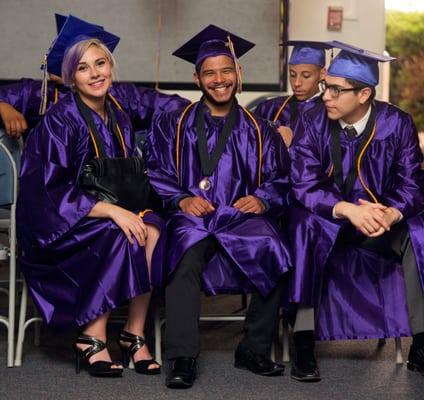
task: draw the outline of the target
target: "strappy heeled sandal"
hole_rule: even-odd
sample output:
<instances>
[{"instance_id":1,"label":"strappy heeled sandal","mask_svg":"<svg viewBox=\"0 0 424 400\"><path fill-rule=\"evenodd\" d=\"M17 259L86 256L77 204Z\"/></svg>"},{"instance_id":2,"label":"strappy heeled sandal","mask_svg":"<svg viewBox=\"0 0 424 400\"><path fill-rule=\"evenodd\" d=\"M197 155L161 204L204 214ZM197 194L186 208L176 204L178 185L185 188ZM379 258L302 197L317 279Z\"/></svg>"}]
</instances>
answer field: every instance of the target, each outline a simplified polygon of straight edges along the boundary
<instances>
[{"instance_id":1,"label":"strappy heeled sandal","mask_svg":"<svg viewBox=\"0 0 424 400\"><path fill-rule=\"evenodd\" d=\"M86 367L90 375L100 377L117 377L121 376L123 372L123 368L112 368L119 364L107 361L96 361L90 364L89 359L93 356L106 348L106 344L102 341L93 337L81 333L74 341L74 348L76 356L75 367L76 373L79 374L81 369L82 363ZM89 347L83 350L78 347L78 344L83 345L89 345Z\"/></svg>"},{"instance_id":2,"label":"strappy heeled sandal","mask_svg":"<svg viewBox=\"0 0 424 400\"><path fill-rule=\"evenodd\" d=\"M153 359L141 360L134 362L134 356L137 351L145 345L145 340L142 336L135 335L124 330L122 330L118 338L118 343L120 347L122 355L123 363L124 367L128 367L131 358L134 364L134 368L137 373L148 375L155 375L160 374L161 369L159 363ZM150 366L155 364L158 365L158 368L149 368ZM129 343L129 346L126 346L122 343Z\"/></svg>"}]
</instances>

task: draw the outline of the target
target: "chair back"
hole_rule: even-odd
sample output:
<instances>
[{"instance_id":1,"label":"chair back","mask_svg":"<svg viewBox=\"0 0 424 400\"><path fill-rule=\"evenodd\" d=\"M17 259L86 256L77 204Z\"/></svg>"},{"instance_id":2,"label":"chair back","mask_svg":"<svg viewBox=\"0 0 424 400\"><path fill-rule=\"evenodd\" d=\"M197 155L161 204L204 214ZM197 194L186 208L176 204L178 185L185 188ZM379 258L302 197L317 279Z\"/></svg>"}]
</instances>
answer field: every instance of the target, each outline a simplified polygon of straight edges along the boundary
<instances>
[{"instance_id":1,"label":"chair back","mask_svg":"<svg viewBox=\"0 0 424 400\"><path fill-rule=\"evenodd\" d=\"M5 134L3 130L0 130L0 207L9 206L16 203L18 179L20 165L21 151L21 146L20 141Z\"/></svg>"}]
</instances>

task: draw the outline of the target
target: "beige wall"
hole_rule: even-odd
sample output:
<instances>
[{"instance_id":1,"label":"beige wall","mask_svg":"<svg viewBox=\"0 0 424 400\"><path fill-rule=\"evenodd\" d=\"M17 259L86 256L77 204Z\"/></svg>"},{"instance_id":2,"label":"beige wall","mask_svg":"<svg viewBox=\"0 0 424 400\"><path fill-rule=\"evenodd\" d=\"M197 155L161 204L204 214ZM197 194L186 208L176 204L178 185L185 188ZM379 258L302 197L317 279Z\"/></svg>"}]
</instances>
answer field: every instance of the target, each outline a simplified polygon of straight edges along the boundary
<instances>
[{"instance_id":1,"label":"beige wall","mask_svg":"<svg viewBox=\"0 0 424 400\"><path fill-rule=\"evenodd\" d=\"M290 9L289 36L292 40L298 39L311 40L338 40L382 54L385 49L385 13L384 0L290 0ZM327 18L328 6L339 6L343 7L343 13L344 17L341 31L337 32L327 31ZM388 84L387 75L380 65L380 79L381 83L377 89L377 94L380 98L387 96L387 91L383 89L383 85Z\"/></svg>"},{"instance_id":2,"label":"beige wall","mask_svg":"<svg viewBox=\"0 0 424 400\"><path fill-rule=\"evenodd\" d=\"M385 15L384 0L290 0L289 38L302 40L338 40L379 53L383 53L385 49ZM340 32L327 31L327 16L328 6L342 6L344 14L343 26ZM377 88L377 98L388 100L388 90L389 64L385 64L385 68L380 67L380 84ZM239 96L239 102L244 105L265 93L251 92L245 92ZM193 100L197 100L199 92L183 92L180 94Z\"/></svg>"}]
</instances>

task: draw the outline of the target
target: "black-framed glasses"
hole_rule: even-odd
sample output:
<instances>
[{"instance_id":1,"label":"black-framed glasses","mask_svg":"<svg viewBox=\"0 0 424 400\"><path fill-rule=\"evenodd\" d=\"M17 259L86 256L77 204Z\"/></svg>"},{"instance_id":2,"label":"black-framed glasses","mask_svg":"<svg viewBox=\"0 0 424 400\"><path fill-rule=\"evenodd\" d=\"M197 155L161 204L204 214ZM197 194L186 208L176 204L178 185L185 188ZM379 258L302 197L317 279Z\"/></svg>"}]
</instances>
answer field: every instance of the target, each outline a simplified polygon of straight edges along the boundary
<instances>
[{"instance_id":1,"label":"black-framed glasses","mask_svg":"<svg viewBox=\"0 0 424 400\"><path fill-rule=\"evenodd\" d=\"M328 89L330 96L334 98L338 98L342 92L357 91L361 89L362 88L356 87L348 88L344 88L340 86L336 85L328 85L325 81L321 81L320 80L319 85L321 91L324 92Z\"/></svg>"}]
</instances>

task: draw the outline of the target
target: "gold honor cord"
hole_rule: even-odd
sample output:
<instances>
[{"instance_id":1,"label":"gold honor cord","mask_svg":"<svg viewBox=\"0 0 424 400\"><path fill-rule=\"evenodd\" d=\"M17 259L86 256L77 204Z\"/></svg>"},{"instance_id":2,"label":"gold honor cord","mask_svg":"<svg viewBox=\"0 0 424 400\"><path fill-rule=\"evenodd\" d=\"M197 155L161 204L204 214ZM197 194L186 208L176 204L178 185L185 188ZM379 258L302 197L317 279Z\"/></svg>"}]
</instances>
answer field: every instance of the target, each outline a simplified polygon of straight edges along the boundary
<instances>
[{"instance_id":1,"label":"gold honor cord","mask_svg":"<svg viewBox=\"0 0 424 400\"><path fill-rule=\"evenodd\" d=\"M176 165L177 180L179 181L180 173L179 174L180 164L180 151L181 129L184 118L186 114L189 110L195 103L191 103L186 107L182 113L177 127L176 148L176 155L175 159ZM247 114L254 124L257 132L258 140L259 159L258 166L258 187L261 183L262 156L262 136L260 128L256 120L248 110L243 107L242 108L246 114Z\"/></svg>"},{"instance_id":2,"label":"gold honor cord","mask_svg":"<svg viewBox=\"0 0 424 400\"><path fill-rule=\"evenodd\" d=\"M121 130L117 122L116 125L117 131L119 135L119 137L123 151L124 155L124 158L127 158L127 153L125 144Z\"/></svg>"},{"instance_id":3,"label":"gold honor cord","mask_svg":"<svg viewBox=\"0 0 424 400\"><path fill-rule=\"evenodd\" d=\"M260 186L261 182L262 159L263 146L262 145L262 135L261 130L256 120L253 116L246 108L242 107L244 111L252 121L254 124L257 132L258 140L258 150L259 154L258 165L258 186Z\"/></svg>"},{"instance_id":4,"label":"gold honor cord","mask_svg":"<svg viewBox=\"0 0 424 400\"><path fill-rule=\"evenodd\" d=\"M58 100L58 90L56 86L54 89L54 104L57 104Z\"/></svg>"},{"instance_id":5,"label":"gold honor cord","mask_svg":"<svg viewBox=\"0 0 424 400\"><path fill-rule=\"evenodd\" d=\"M374 123L373 129L371 134L368 140L358 156L357 167L358 177L362 186L367 193L375 203L379 203L377 198L367 186L366 186L361 174L360 167L361 162L366 150L375 136L376 130L376 124ZM327 174L328 177L332 177L331 176L334 171L334 164L331 164L329 171Z\"/></svg>"},{"instance_id":6,"label":"gold honor cord","mask_svg":"<svg viewBox=\"0 0 424 400\"><path fill-rule=\"evenodd\" d=\"M147 213L150 213L154 211L150 209L146 209L142 211L141 210L138 214L138 217L142 219Z\"/></svg>"},{"instance_id":7,"label":"gold honor cord","mask_svg":"<svg viewBox=\"0 0 424 400\"><path fill-rule=\"evenodd\" d=\"M91 139L92 140L95 152L96 158L99 158L99 152L98 147L95 140L92 130L89 127L89 132Z\"/></svg>"},{"instance_id":8,"label":"gold honor cord","mask_svg":"<svg viewBox=\"0 0 424 400\"><path fill-rule=\"evenodd\" d=\"M124 141L122 132L117 122L116 124L116 128L121 146L123 150L124 158L127 158L127 153L125 143ZM96 156L96 158L99 158L99 151L92 131L89 127L89 132L94 148ZM119 103L118 102L112 95L108 94L109 97L120 111L123 111Z\"/></svg>"},{"instance_id":9,"label":"gold honor cord","mask_svg":"<svg viewBox=\"0 0 424 400\"><path fill-rule=\"evenodd\" d=\"M278 119L281 113L284 109L289 101L290 101L293 96L294 95L291 95L284 101L282 105L278 110L273 120L273 122L277 122Z\"/></svg>"},{"instance_id":10,"label":"gold honor cord","mask_svg":"<svg viewBox=\"0 0 424 400\"><path fill-rule=\"evenodd\" d=\"M117 122L116 125L116 126L119 139L124 154L124 158L127 158L127 153L126 149L125 144L121 130ZM95 140L92 130L89 127L89 133L94 146L96 157L97 158L99 158L99 152L98 147Z\"/></svg>"},{"instance_id":11,"label":"gold honor cord","mask_svg":"<svg viewBox=\"0 0 424 400\"><path fill-rule=\"evenodd\" d=\"M118 124L116 122L116 126L118 134L120 140L124 155L124 158L127 158L127 153L125 143L123 137L122 132ZM121 106L115 97L109 93L108 92L108 96L109 98L121 112L124 112Z\"/></svg>"},{"instance_id":12,"label":"gold honor cord","mask_svg":"<svg viewBox=\"0 0 424 400\"><path fill-rule=\"evenodd\" d=\"M364 181L361 175L360 166L362 158L366 150L375 136L376 132L376 124L374 121L374 124L372 132L369 138L358 157L357 166L357 170L359 179L361 184L365 190L369 195L375 203L379 203L377 198L367 186L366 186Z\"/></svg>"},{"instance_id":13,"label":"gold honor cord","mask_svg":"<svg viewBox=\"0 0 424 400\"><path fill-rule=\"evenodd\" d=\"M121 106L117 100L112 94L109 93L107 94L110 99L116 106L122 113L123 111L123 110Z\"/></svg>"},{"instance_id":14,"label":"gold honor cord","mask_svg":"<svg viewBox=\"0 0 424 400\"><path fill-rule=\"evenodd\" d=\"M180 149L181 131L182 123L184 118L186 114L189 110L195 103L190 103L184 110L181 115L178 124L177 128L176 143L176 155L175 159L176 167L177 180L179 183L179 179L180 175L179 173L180 161Z\"/></svg>"}]
</instances>

